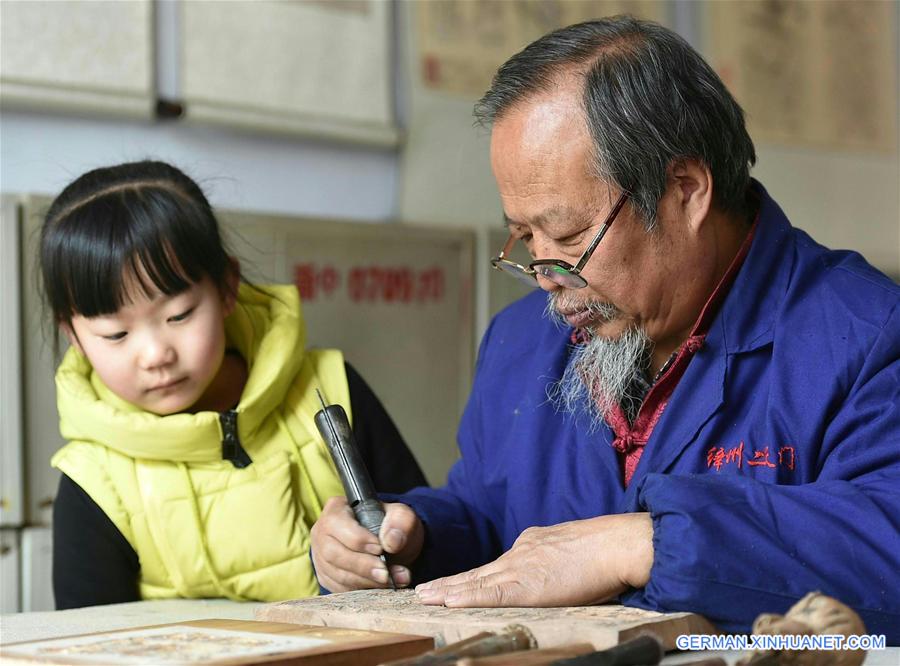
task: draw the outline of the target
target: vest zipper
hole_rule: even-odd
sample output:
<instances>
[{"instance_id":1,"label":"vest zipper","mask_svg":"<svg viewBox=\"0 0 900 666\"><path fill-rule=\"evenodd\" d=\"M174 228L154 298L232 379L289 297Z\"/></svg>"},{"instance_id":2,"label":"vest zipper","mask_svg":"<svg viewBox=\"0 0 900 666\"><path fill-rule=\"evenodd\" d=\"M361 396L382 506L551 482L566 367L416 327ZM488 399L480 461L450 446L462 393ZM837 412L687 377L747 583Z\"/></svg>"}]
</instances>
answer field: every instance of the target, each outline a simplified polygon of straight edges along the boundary
<instances>
[{"instance_id":1,"label":"vest zipper","mask_svg":"<svg viewBox=\"0 0 900 666\"><path fill-rule=\"evenodd\" d=\"M238 414L234 409L219 413L219 418L223 434L222 445L222 458L231 462L238 469L244 468L252 464L252 460L242 445L238 433L237 420Z\"/></svg>"}]
</instances>

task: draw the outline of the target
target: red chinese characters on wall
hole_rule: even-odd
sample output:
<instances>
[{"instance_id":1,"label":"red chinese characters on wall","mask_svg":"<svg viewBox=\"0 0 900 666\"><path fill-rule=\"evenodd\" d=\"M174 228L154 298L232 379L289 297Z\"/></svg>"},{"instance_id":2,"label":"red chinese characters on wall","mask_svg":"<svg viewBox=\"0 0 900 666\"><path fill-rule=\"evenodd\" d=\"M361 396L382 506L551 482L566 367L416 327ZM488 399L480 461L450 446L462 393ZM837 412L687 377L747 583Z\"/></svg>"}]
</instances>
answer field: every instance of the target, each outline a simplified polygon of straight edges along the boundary
<instances>
[{"instance_id":1,"label":"red chinese characters on wall","mask_svg":"<svg viewBox=\"0 0 900 666\"><path fill-rule=\"evenodd\" d=\"M749 449L742 440L737 446L728 448L720 446L714 446L707 450L707 468L713 468L718 471L725 467L732 465L740 469L745 464L750 467L784 468L792 472L795 468L795 451L793 446L786 445L778 448L777 452L773 451L774 447L766 446L760 449Z\"/></svg>"},{"instance_id":2,"label":"red chinese characters on wall","mask_svg":"<svg viewBox=\"0 0 900 666\"><path fill-rule=\"evenodd\" d=\"M306 264L298 264L294 266L294 282L298 289L302 301L313 301L320 297L325 297L333 295L340 285L341 280L338 272L332 265L318 266L308 263Z\"/></svg>"},{"instance_id":3,"label":"red chinese characters on wall","mask_svg":"<svg viewBox=\"0 0 900 666\"><path fill-rule=\"evenodd\" d=\"M345 274L331 265L317 265L310 262L294 265L294 278L302 300L308 302L335 296L343 287L347 296L353 303L387 303L410 304L436 303L444 300L446 291L444 270L439 267L416 269L400 266L387 266L375 265L350 267Z\"/></svg>"}]
</instances>

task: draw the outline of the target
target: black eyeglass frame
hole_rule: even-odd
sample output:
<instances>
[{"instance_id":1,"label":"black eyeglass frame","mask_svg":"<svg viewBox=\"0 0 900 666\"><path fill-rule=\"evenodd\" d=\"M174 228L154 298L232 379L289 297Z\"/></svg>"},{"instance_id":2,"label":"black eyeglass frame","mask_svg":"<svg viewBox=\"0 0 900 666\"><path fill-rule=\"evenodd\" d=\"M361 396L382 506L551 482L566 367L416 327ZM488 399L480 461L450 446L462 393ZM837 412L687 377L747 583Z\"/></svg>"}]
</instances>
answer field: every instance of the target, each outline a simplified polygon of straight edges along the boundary
<instances>
[{"instance_id":1,"label":"black eyeglass frame","mask_svg":"<svg viewBox=\"0 0 900 666\"><path fill-rule=\"evenodd\" d=\"M490 261L493 267L506 273L533 287L539 286L537 278L538 274L563 287L579 289L587 286L587 282L580 274L582 270L613 223L621 209L629 198L629 192L623 192L614 205L591 242L575 265L560 259L543 259L532 262L527 267L505 258L518 239L512 233L500 253Z\"/></svg>"}]
</instances>

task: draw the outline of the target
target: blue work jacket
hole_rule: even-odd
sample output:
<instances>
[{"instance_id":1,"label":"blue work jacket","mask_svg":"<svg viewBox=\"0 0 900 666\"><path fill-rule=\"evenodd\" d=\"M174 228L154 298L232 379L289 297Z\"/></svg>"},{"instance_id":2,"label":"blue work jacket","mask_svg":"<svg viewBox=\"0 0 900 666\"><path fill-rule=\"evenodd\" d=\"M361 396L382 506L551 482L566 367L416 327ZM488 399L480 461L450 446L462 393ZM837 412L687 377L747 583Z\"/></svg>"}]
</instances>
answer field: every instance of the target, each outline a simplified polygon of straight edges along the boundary
<instances>
[{"instance_id":1,"label":"blue work jacket","mask_svg":"<svg viewBox=\"0 0 900 666\"><path fill-rule=\"evenodd\" d=\"M853 252L827 250L790 224L776 203L756 183L762 202L757 229L748 256L700 348L689 365L653 431L627 490L608 427L592 430L586 420L558 411L547 396L547 385L559 378L570 356L570 331L544 319L545 294L537 292L509 306L493 320L481 343L474 386L459 429L460 458L442 489L419 489L391 498L411 505L426 525L426 546L413 572L418 581L453 574L487 563L506 551L525 528L624 512L650 512L653 523L654 561L648 586L624 593L622 603L647 609L698 612L725 630L748 632L755 617L762 612L782 613L808 592L819 589L858 610L870 634L887 634L889 644L900 640L900 287Z\"/></svg>"}]
</instances>

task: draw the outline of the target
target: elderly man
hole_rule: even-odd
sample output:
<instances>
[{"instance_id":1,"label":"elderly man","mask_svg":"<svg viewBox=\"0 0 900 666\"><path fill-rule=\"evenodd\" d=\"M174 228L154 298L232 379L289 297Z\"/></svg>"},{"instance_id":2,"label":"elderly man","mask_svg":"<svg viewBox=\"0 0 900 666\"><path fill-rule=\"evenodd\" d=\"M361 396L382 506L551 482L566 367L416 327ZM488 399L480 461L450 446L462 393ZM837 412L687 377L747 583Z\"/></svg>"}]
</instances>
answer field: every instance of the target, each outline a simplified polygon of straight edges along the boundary
<instances>
[{"instance_id":1,"label":"elderly man","mask_svg":"<svg viewBox=\"0 0 900 666\"><path fill-rule=\"evenodd\" d=\"M511 237L493 265L542 288L497 315L482 341L474 386L459 432L460 458L441 489L418 489L389 499L380 542L355 523L344 499L330 501L313 531L313 554L321 585L333 591L386 586L387 572L376 555L388 551L397 583L414 584L423 603L451 606L547 606L589 604L614 599L642 608L701 613L725 629L745 631L759 612L782 612L810 590L822 590L859 610L870 632L900 639L900 288L854 253L828 251L792 225L749 171L756 158L740 109L713 71L683 39L656 24L619 17L567 27L541 38L503 65L475 112L492 129L491 159ZM535 262L523 267L505 257L516 242L524 243Z\"/></svg>"}]
</instances>

